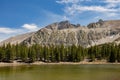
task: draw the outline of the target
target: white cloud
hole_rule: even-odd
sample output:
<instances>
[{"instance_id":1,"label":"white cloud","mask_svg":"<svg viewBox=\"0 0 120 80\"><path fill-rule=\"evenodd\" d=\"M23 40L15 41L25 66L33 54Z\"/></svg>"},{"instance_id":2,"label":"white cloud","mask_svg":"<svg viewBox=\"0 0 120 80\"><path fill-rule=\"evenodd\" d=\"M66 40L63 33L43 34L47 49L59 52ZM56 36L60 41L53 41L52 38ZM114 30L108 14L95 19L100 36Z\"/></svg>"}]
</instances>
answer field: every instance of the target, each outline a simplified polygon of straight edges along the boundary
<instances>
[{"instance_id":1,"label":"white cloud","mask_svg":"<svg viewBox=\"0 0 120 80\"><path fill-rule=\"evenodd\" d=\"M83 6L75 4L70 7L66 7L65 9L65 12L70 14L71 15L76 14L74 13L79 13L87 11L99 12L103 13L110 12L117 12L117 10L116 9L112 9L106 8L102 6Z\"/></svg>"},{"instance_id":2,"label":"white cloud","mask_svg":"<svg viewBox=\"0 0 120 80\"><path fill-rule=\"evenodd\" d=\"M15 34L4 34L0 33L0 42L8 38L13 36Z\"/></svg>"},{"instance_id":3,"label":"white cloud","mask_svg":"<svg viewBox=\"0 0 120 80\"><path fill-rule=\"evenodd\" d=\"M63 20L68 20L70 19L66 16L63 16Z\"/></svg>"},{"instance_id":4,"label":"white cloud","mask_svg":"<svg viewBox=\"0 0 120 80\"><path fill-rule=\"evenodd\" d=\"M0 29L0 33L7 34L9 34L17 32L17 30L9 28L1 27Z\"/></svg>"},{"instance_id":5,"label":"white cloud","mask_svg":"<svg viewBox=\"0 0 120 80\"><path fill-rule=\"evenodd\" d=\"M92 1L90 0L59 0L55 2L58 2L56 3L64 4L73 3L77 3L85 1Z\"/></svg>"},{"instance_id":6,"label":"white cloud","mask_svg":"<svg viewBox=\"0 0 120 80\"><path fill-rule=\"evenodd\" d=\"M15 35L25 33L26 31L22 29L18 29L5 27L0 27L0 41L4 40Z\"/></svg>"},{"instance_id":7,"label":"white cloud","mask_svg":"<svg viewBox=\"0 0 120 80\"><path fill-rule=\"evenodd\" d=\"M120 0L104 0L105 2L110 3L120 3Z\"/></svg>"},{"instance_id":8,"label":"white cloud","mask_svg":"<svg viewBox=\"0 0 120 80\"><path fill-rule=\"evenodd\" d=\"M55 2L60 3L62 4L65 3L67 4L70 3L78 3L80 1L78 0L60 0Z\"/></svg>"},{"instance_id":9,"label":"white cloud","mask_svg":"<svg viewBox=\"0 0 120 80\"><path fill-rule=\"evenodd\" d=\"M110 15L106 15L109 17L115 17L120 15L117 13L106 13Z\"/></svg>"},{"instance_id":10,"label":"white cloud","mask_svg":"<svg viewBox=\"0 0 120 80\"><path fill-rule=\"evenodd\" d=\"M112 8L120 7L120 0L105 0L102 2L107 3L107 6L105 7Z\"/></svg>"},{"instance_id":11,"label":"white cloud","mask_svg":"<svg viewBox=\"0 0 120 80\"><path fill-rule=\"evenodd\" d=\"M38 26L35 24L24 24L22 27L30 31L34 31L38 30Z\"/></svg>"},{"instance_id":12,"label":"white cloud","mask_svg":"<svg viewBox=\"0 0 120 80\"><path fill-rule=\"evenodd\" d=\"M64 8L63 7L64 13L64 15L67 16L68 19L70 20L75 19L81 16L85 16L86 15L87 17L87 14L92 16L94 20L95 19L96 19L97 16L101 17L99 18L108 19L106 18L111 19L120 18L119 15L120 17L120 0L75 0L75 3L74 0L60 0L56 2L65 5L63 6ZM87 1L91 1L88 5L88 2Z\"/></svg>"},{"instance_id":13,"label":"white cloud","mask_svg":"<svg viewBox=\"0 0 120 80\"><path fill-rule=\"evenodd\" d=\"M38 26L36 24L24 24L22 27L22 28L9 28L9 27L0 27L0 34L13 34L13 33L18 33L19 32L19 33L23 33L26 32L28 29L29 31L34 31L39 29ZM23 28L25 28L23 29Z\"/></svg>"},{"instance_id":14,"label":"white cloud","mask_svg":"<svg viewBox=\"0 0 120 80\"><path fill-rule=\"evenodd\" d=\"M28 32L35 31L39 29L37 25L33 24L25 24L20 28L14 28L4 27L0 27L0 41L1 41L13 36L26 33Z\"/></svg>"},{"instance_id":15,"label":"white cloud","mask_svg":"<svg viewBox=\"0 0 120 80\"><path fill-rule=\"evenodd\" d=\"M109 9L101 6L78 6L77 10L84 11L90 11L103 12L115 12L117 10L113 9Z\"/></svg>"},{"instance_id":16,"label":"white cloud","mask_svg":"<svg viewBox=\"0 0 120 80\"><path fill-rule=\"evenodd\" d=\"M83 6L83 5L79 5L79 4L73 4L72 6L66 6L64 10L68 14L72 15L76 13L81 13L86 11L93 11L93 12L102 12L102 13L106 13L106 12L117 12L119 10L115 8L110 8L110 7L109 8L105 6L100 6L100 5L99 6L96 6L96 5L90 5L90 6L86 6L86 5ZM110 5L109 5L110 6ZM113 5L112 6L113 6Z\"/></svg>"}]
</instances>

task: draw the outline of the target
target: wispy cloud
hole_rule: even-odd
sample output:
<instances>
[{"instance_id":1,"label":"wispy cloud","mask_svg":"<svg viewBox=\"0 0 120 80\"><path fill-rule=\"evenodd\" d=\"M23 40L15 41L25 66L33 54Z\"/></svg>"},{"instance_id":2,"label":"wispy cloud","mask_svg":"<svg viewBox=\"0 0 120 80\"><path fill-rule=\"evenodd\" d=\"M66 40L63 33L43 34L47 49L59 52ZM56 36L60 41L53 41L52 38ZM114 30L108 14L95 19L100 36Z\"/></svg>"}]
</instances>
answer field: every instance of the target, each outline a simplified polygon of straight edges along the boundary
<instances>
[{"instance_id":1,"label":"wispy cloud","mask_svg":"<svg viewBox=\"0 0 120 80\"><path fill-rule=\"evenodd\" d=\"M94 17L91 19L96 19L97 16L97 18L100 17L98 18L109 19L114 19L119 17L120 16L119 12L120 14L120 0L95 0L97 1L93 0L59 0L55 1L59 4L65 5L64 6L64 8L63 8L65 16L71 20L72 19L76 19L78 17L83 16L83 14L87 16L88 15Z\"/></svg>"},{"instance_id":2,"label":"wispy cloud","mask_svg":"<svg viewBox=\"0 0 120 80\"><path fill-rule=\"evenodd\" d=\"M35 31L39 29L38 25L34 24L24 24L19 28L14 28L4 27L0 27L0 41L4 40L8 38L19 34L23 34L29 32Z\"/></svg>"},{"instance_id":3,"label":"wispy cloud","mask_svg":"<svg viewBox=\"0 0 120 80\"><path fill-rule=\"evenodd\" d=\"M28 31L26 32L35 31L39 29L39 27L35 24L24 24L20 27L22 28L14 28L4 27L0 27L0 33L3 34L8 34L19 33L23 32L21 33Z\"/></svg>"},{"instance_id":4,"label":"wispy cloud","mask_svg":"<svg viewBox=\"0 0 120 80\"><path fill-rule=\"evenodd\" d=\"M104 0L104 2L111 3L116 3L114 4L118 3L116 4L120 3L120 0Z\"/></svg>"},{"instance_id":5,"label":"wispy cloud","mask_svg":"<svg viewBox=\"0 0 120 80\"><path fill-rule=\"evenodd\" d=\"M64 4L73 3L77 3L81 0L59 0L61 1L56 1L56 2L61 4L66 3Z\"/></svg>"},{"instance_id":6,"label":"wispy cloud","mask_svg":"<svg viewBox=\"0 0 120 80\"><path fill-rule=\"evenodd\" d=\"M78 3L84 1L92 1L90 0L59 0L55 2L62 4L74 3Z\"/></svg>"},{"instance_id":7,"label":"wispy cloud","mask_svg":"<svg viewBox=\"0 0 120 80\"><path fill-rule=\"evenodd\" d=\"M50 11L44 10L43 13L45 15L44 18L44 23L46 24L42 26L45 26L52 23L57 22L59 22L63 20L69 20L69 19L66 15L62 14L58 14ZM41 22L42 22L42 21L41 20Z\"/></svg>"},{"instance_id":8,"label":"wispy cloud","mask_svg":"<svg viewBox=\"0 0 120 80\"><path fill-rule=\"evenodd\" d=\"M1 27L0 27L0 33L7 34L15 33L17 31L12 29L11 28Z\"/></svg>"},{"instance_id":9,"label":"wispy cloud","mask_svg":"<svg viewBox=\"0 0 120 80\"><path fill-rule=\"evenodd\" d=\"M26 29L30 31L34 31L38 30L38 26L35 24L25 24L22 26L25 30Z\"/></svg>"},{"instance_id":10,"label":"wispy cloud","mask_svg":"<svg viewBox=\"0 0 120 80\"><path fill-rule=\"evenodd\" d=\"M106 7L108 8L112 8L119 9L120 7L120 0L105 0L102 2L106 3Z\"/></svg>"},{"instance_id":11,"label":"wispy cloud","mask_svg":"<svg viewBox=\"0 0 120 80\"><path fill-rule=\"evenodd\" d=\"M64 11L70 15L72 15L84 12L88 11L97 12L103 13L110 12L117 12L117 9L111 9L101 6L80 6L82 5L73 4L72 6L66 7Z\"/></svg>"},{"instance_id":12,"label":"wispy cloud","mask_svg":"<svg viewBox=\"0 0 120 80\"><path fill-rule=\"evenodd\" d=\"M21 29L10 28L6 27L0 27L0 41L4 40L12 36L19 34L21 34L25 32L25 30Z\"/></svg>"}]
</instances>

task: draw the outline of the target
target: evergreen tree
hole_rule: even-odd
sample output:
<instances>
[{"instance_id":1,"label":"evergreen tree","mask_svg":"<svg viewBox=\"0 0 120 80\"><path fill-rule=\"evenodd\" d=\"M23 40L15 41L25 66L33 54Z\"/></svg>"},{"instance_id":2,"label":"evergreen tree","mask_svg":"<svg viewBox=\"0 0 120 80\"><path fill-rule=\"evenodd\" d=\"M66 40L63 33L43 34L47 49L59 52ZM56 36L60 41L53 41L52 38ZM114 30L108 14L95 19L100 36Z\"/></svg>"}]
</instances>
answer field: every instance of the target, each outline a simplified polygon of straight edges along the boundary
<instances>
[{"instance_id":1,"label":"evergreen tree","mask_svg":"<svg viewBox=\"0 0 120 80\"><path fill-rule=\"evenodd\" d=\"M115 52L114 48L115 50L114 45L110 45L111 49L110 47L111 51L109 54L110 54L108 60L110 62L115 62L116 61L116 57L115 54L116 56Z\"/></svg>"},{"instance_id":2,"label":"evergreen tree","mask_svg":"<svg viewBox=\"0 0 120 80\"><path fill-rule=\"evenodd\" d=\"M0 63L2 61L3 57L3 51L1 47L0 48Z\"/></svg>"}]
</instances>

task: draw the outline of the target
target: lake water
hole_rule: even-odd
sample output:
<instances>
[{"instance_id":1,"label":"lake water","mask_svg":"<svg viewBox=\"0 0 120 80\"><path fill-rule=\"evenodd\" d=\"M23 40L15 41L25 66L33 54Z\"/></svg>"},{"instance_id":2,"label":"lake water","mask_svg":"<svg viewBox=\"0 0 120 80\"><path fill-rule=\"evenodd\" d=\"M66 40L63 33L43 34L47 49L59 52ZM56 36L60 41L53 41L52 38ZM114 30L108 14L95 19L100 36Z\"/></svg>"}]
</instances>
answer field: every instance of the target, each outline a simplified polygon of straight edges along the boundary
<instances>
[{"instance_id":1,"label":"lake water","mask_svg":"<svg viewBox=\"0 0 120 80\"><path fill-rule=\"evenodd\" d=\"M108 65L47 65L31 66L25 66L9 67L0 67L0 80L120 80L120 65L110 65L106 64Z\"/></svg>"}]
</instances>

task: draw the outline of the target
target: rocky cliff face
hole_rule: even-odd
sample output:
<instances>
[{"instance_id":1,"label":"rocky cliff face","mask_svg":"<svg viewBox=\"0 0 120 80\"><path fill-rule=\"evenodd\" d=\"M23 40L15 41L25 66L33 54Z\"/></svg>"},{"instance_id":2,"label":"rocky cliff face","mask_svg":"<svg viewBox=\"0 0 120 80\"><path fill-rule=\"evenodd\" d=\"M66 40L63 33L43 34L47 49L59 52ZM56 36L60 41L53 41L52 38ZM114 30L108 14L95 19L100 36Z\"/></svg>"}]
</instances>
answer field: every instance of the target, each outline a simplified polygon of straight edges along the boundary
<instances>
[{"instance_id":1,"label":"rocky cliff face","mask_svg":"<svg viewBox=\"0 0 120 80\"><path fill-rule=\"evenodd\" d=\"M62 21L64 22L56 23L49 25L42 29L36 32L34 35L23 41L23 43L28 45L35 44L40 44L44 45L51 44L60 45L58 44L70 45L74 44L77 45L81 45L86 47L87 46L95 45L111 42L115 42L113 41L119 42L119 40L118 39L120 36L120 21L99 21L96 23L92 23L87 26L88 27L83 27L76 25L71 24L67 21ZM118 41L116 41L117 39Z\"/></svg>"},{"instance_id":2,"label":"rocky cliff face","mask_svg":"<svg viewBox=\"0 0 120 80\"><path fill-rule=\"evenodd\" d=\"M69 21L63 21L58 23L54 23L50 25L46 26L46 27L41 29L30 36L24 39L19 43L29 45L35 44L48 45L52 44L57 45L61 44L68 45L76 44L74 45L81 45L85 47L88 47L92 45L97 45L106 43L111 42L113 42L120 43L120 20L109 21L105 21L99 20L98 22L94 23L90 23L87 27L83 27L78 24L78 25L71 24Z\"/></svg>"}]
</instances>

